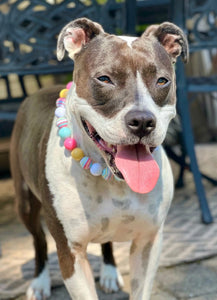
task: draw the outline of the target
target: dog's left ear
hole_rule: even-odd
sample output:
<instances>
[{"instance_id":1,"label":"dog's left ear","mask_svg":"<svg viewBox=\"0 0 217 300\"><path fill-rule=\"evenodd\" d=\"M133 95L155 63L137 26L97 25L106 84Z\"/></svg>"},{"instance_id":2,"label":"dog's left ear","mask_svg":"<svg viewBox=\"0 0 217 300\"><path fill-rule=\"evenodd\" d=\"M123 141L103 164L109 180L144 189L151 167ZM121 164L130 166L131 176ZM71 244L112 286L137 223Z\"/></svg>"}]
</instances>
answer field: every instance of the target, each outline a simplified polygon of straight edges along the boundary
<instances>
[{"instance_id":1,"label":"dog's left ear","mask_svg":"<svg viewBox=\"0 0 217 300\"><path fill-rule=\"evenodd\" d=\"M168 22L165 22L159 25L153 25L149 26L143 34L142 37L153 36L157 38L157 39L163 46L172 59L172 63L175 63L178 56L182 55L181 56L184 62L188 61L189 52L188 47L188 43L186 38L183 32L179 27L172 23Z\"/></svg>"},{"instance_id":2,"label":"dog's left ear","mask_svg":"<svg viewBox=\"0 0 217 300\"><path fill-rule=\"evenodd\" d=\"M79 18L67 24L62 30L58 38L57 45L57 58L60 62L63 58L65 53L65 50L67 50L68 54L71 59L74 59L75 54L79 52L86 43L87 43L93 38L97 35L101 33L104 33L104 31L100 24L94 22L86 18Z\"/></svg>"}]
</instances>

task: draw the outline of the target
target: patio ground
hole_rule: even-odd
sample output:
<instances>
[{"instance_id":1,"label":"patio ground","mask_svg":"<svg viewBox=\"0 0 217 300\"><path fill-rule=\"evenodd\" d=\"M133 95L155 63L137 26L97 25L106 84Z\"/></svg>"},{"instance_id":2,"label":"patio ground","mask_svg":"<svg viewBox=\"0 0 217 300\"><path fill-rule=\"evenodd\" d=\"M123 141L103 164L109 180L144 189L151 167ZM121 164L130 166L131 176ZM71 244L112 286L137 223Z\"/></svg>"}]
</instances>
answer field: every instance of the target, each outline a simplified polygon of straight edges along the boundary
<instances>
[{"instance_id":1,"label":"patio ground","mask_svg":"<svg viewBox=\"0 0 217 300\"><path fill-rule=\"evenodd\" d=\"M186 172L185 180L186 184L185 188L176 191L175 196L167 221L165 228L165 240L160 267L158 271L151 300L174 300L183 299L206 300L217 300L217 294L217 188L204 180L207 195L211 208L214 220L213 225L203 225L201 222L200 213L191 173ZM1 252L0 262L1 266L0 273L0 300L7 299L25 300L23 293L26 288L26 279L30 279L33 269L33 253L31 245L31 238L27 232L17 219L14 208L14 192L12 179L2 179L0 182L0 230ZM125 286L122 292L115 294L107 295L98 290L100 300L113 300L128 299L129 285L129 271L126 265L127 257L125 253L128 245L116 245L115 249L118 262L125 281ZM197 153L202 170L207 173L217 178L217 144L197 146ZM50 300L68 300L70 299L59 277L57 261L54 251L54 243L48 232L49 250L52 268L54 286ZM100 260L99 255L99 248L91 245L89 253L97 279L98 265ZM177 169L176 165L172 164L175 175L177 173Z\"/></svg>"}]
</instances>

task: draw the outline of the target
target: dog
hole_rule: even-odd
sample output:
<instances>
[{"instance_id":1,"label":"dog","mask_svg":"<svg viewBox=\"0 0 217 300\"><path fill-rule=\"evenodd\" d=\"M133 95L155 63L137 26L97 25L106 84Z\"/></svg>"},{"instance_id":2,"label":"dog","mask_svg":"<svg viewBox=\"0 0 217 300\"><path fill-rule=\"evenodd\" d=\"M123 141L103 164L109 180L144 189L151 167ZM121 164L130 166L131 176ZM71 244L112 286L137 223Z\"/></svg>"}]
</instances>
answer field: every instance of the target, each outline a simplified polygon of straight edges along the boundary
<instances>
[{"instance_id":1,"label":"dog","mask_svg":"<svg viewBox=\"0 0 217 300\"><path fill-rule=\"evenodd\" d=\"M65 146L65 136L60 137L56 123L55 104L62 86L43 89L28 98L21 104L12 134L10 159L15 188L18 212L25 225L33 236L35 252L35 277L27 291L27 300L41 300L49 297L51 287L47 259L47 247L39 216L40 210L43 205L46 222L55 241L61 273L66 287L72 299L87 300L97 299L94 279L86 255L86 249L89 242L102 244L103 259L100 274L100 284L106 292L115 292L123 286L123 280L117 268L112 251L112 242L132 241L130 251L130 281L131 285L130 300L149 300L160 254L164 222L173 196L173 177L167 157L161 145L165 137L169 123L176 113L176 89L174 65L178 56L187 62L188 54L188 47L186 39L181 29L172 23L166 22L159 25L152 25L139 37L118 36L105 33L101 25L85 18L80 18L69 23L62 30L58 38L57 51L57 60L62 60L66 51L74 63L73 82L67 93L64 109L67 125L79 150L85 154L89 170L82 167L79 162L71 157L71 152ZM101 176L103 167L107 175Z\"/></svg>"}]
</instances>

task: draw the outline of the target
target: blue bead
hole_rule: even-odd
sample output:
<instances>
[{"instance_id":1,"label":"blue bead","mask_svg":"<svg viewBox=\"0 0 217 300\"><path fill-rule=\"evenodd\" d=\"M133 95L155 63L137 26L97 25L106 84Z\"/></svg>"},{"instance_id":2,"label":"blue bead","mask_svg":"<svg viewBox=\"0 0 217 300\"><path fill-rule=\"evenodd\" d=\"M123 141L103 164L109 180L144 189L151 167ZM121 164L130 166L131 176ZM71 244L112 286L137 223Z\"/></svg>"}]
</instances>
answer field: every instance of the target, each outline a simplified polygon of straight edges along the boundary
<instances>
[{"instance_id":1,"label":"blue bead","mask_svg":"<svg viewBox=\"0 0 217 300\"><path fill-rule=\"evenodd\" d=\"M65 138L71 137L71 130L67 127L63 127L59 130L58 135L63 139L67 139Z\"/></svg>"},{"instance_id":2,"label":"blue bead","mask_svg":"<svg viewBox=\"0 0 217 300\"><path fill-rule=\"evenodd\" d=\"M102 173L102 168L101 164L97 163L93 163L90 169L91 174L95 176L100 176Z\"/></svg>"}]
</instances>

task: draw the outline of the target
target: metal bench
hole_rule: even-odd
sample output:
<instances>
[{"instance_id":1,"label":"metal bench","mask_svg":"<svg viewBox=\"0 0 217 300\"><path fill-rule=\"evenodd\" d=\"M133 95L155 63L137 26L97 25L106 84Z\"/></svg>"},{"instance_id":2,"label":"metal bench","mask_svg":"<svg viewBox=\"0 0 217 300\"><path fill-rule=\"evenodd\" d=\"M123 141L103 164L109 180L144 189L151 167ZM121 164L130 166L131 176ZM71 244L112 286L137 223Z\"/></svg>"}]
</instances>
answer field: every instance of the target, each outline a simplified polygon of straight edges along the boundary
<instances>
[{"instance_id":1,"label":"metal bench","mask_svg":"<svg viewBox=\"0 0 217 300\"><path fill-rule=\"evenodd\" d=\"M171 20L183 29L188 37L190 49L190 53L206 49L217 48L217 0L205 0L201 1L195 0L158 0L154 1L148 0L138 0L140 1L129 0L128 5L128 16L132 15L131 19L129 31L134 34L136 30L136 25L140 24L141 13L142 9L145 14L146 22L149 20L148 12L153 12L151 16L152 22L158 23L162 22L162 15L165 21ZM200 205L202 214L202 219L204 223L208 224L212 222L212 218L207 201L202 181L202 176L214 184L217 185L217 176L211 177L201 173L199 169L194 147L194 138L192 129L189 105L189 92L194 93L205 93L217 91L217 76L199 77L187 77L184 66L179 59L176 65L177 75L177 107L180 117L182 132L180 141L182 154L181 156L177 155L170 146L166 147L167 152L171 158L180 164L180 174L177 184L183 187L183 176L185 168L192 171ZM190 164L186 164L186 156L190 157ZM192 28L188 28L189 19L193 24ZM205 30L201 29L201 22L205 23Z\"/></svg>"},{"instance_id":2,"label":"metal bench","mask_svg":"<svg viewBox=\"0 0 217 300\"><path fill-rule=\"evenodd\" d=\"M115 0L104 1L100 0L72 0L45 0L17 0L13 1L1 0L0 5L0 83L5 89L5 98L0 92L0 137L6 136L10 136L18 105L28 94L25 79L27 75L34 75L36 81L39 88L43 86L39 77L46 74L58 74L72 72L73 68L73 62L68 58L59 63L56 58L56 40L60 31L65 24L76 18L82 17L86 17L101 23L107 32L124 32L126 26L125 7L123 3L116 2ZM13 83L10 82L10 74L17 74L20 87L23 95L17 97L13 95Z\"/></svg>"},{"instance_id":3,"label":"metal bench","mask_svg":"<svg viewBox=\"0 0 217 300\"><path fill-rule=\"evenodd\" d=\"M212 222L212 217L208 206L200 172L198 166L197 160L194 148L194 140L191 123L189 108L188 93L199 93L197 92L209 93L215 91L217 92L217 76L199 77L187 77L182 63L178 60L177 67L177 77L178 87L177 91L178 103L178 110L181 117L181 120L183 132L184 152L182 158L182 168L185 168L185 156L188 155L190 159L190 168L194 176L195 183L200 205L202 212L202 218L204 223L208 224ZM216 23L217 19L216 17L217 13L217 2L214 0L199 1L195 0L181 0L174 3L173 16L176 23L178 25L184 29L188 37L190 48L190 53L192 53L206 49L210 50L217 47L217 27ZM215 184L217 184L217 177L213 174L215 178L207 178ZM190 19L192 23L191 27L187 25Z\"/></svg>"}]
</instances>

